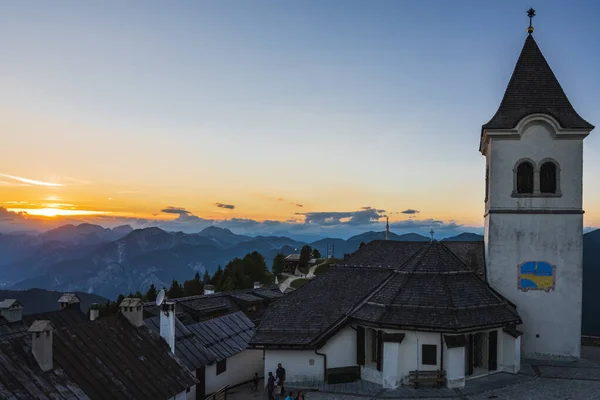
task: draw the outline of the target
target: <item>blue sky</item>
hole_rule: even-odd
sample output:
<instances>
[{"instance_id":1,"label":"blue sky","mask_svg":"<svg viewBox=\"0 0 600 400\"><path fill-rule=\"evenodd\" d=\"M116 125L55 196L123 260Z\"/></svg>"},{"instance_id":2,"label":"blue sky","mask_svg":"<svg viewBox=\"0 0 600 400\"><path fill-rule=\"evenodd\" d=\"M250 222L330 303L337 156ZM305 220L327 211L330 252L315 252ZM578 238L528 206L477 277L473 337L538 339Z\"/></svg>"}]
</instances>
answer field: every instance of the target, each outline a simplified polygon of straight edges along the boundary
<instances>
[{"instance_id":1,"label":"blue sky","mask_svg":"<svg viewBox=\"0 0 600 400\"><path fill-rule=\"evenodd\" d=\"M0 47L3 51L0 75L0 129L6 133L8 155L0 159L0 173L43 181L72 183L51 192L48 188L0 186L0 200L38 205L40 198L52 197L81 209L94 210L117 217L148 218L168 207L180 207L205 220L249 219L298 223L316 213L354 213L366 207L383 210L395 223L407 222L406 208L421 211L412 219L475 227L482 225L484 160L478 152L480 128L497 109L526 36L528 7L536 8L535 38L578 113L595 125L600 124L600 53L598 49L600 6L597 2L519 1L487 2L463 1L218 1L13 2L4 4L0 19ZM599 142L594 131L585 141L585 175L588 182L600 175ZM585 186L586 226L600 226L600 188ZM279 206L271 202L281 197L290 200ZM214 207L218 203L231 204L235 208Z\"/></svg>"}]
</instances>

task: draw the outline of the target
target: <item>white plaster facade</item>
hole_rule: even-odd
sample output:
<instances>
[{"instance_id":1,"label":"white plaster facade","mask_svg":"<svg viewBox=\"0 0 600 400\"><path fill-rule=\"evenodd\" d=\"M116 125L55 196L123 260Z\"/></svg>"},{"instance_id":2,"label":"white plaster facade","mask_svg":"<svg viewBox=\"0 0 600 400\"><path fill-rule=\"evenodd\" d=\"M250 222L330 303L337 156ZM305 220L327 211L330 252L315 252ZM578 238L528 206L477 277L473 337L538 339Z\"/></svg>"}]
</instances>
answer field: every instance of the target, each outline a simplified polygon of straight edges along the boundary
<instances>
[{"instance_id":1,"label":"white plaster facade","mask_svg":"<svg viewBox=\"0 0 600 400\"><path fill-rule=\"evenodd\" d=\"M530 115L522 120L513 131L487 131L483 138L481 150L486 159L486 167L489 171L484 237L487 280L493 288L515 304L523 322L519 329L523 331L522 352L526 357L537 358L555 357L578 358L580 353L582 284L583 230L582 200L583 164L583 139L589 132L562 130L554 119L543 115ZM530 160L537 171L542 161L550 159L558 163L558 194L539 194L539 173L534 174L534 194L514 196L514 172L517 162L524 159ZM554 288L548 290L523 290L519 288L518 265L529 261L543 261L555 266Z\"/></svg>"},{"instance_id":2,"label":"white plaster facade","mask_svg":"<svg viewBox=\"0 0 600 400\"><path fill-rule=\"evenodd\" d=\"M357 357L356 352L356 331L352 326L347 326L341 330L321 348L317 350L318 354L313 350L265 350L264 370L265 382L265 386L269 371L274 374L280 362L286 370L286 379L290 382L312 382L325 380L325 368L337 368L357 365L356 362Z\"/></svg>"},{"instance_id":3,"label":"white plaster facade","mask_svg":"<svg viewBox=\"0 0 600 400\"><path fill-rule=\"evenodd\" d=\"M382 368L378 371L376 362L371 361L371 341L369 328L366 328L365 341L365 365L360 367L361 379L381 385L385 388L396 388L403 384L407 384L410 371L435 371L443 368L446 373L447 387L463 387L467 378L467 360L465 347L447 348L442 334L430 332L408 331L385 329L380 329L389 334L404 333L404 338L401 343L389 342L384 341ZM357 337L355 327L347 326L328 340L326 344L316 354L314 350L265 350L264 374L266 378L269 372L275 372L279 363L285 368L288 382L321 382L325 380L325 369L357 366ZM483 331L486 335L495 330L498 336L497 347L497 369L489 372L486 368L476 370L471 377L476 377L492 373L503 372L518 373L520 366L520 337L514 337L500 329ZM435 365L423 364L422 345L436 345ZM325 354L327 364L325 368L325 357L320 354Z\"/></svg>"},{"instance_id":4,"label":"white plaster facade","mask_svg":"<svg viewBox=\"0 0 600 400\"><path fill-rule=\"evenodd\" d=\"M225 371L217 376L217 363L206 366L205 373L205 394L213 393L227 385L234 386L252 380L256 372L261 376L263 369L263 350L247 349L227 359Z\"/></svg>"}]
</instances>

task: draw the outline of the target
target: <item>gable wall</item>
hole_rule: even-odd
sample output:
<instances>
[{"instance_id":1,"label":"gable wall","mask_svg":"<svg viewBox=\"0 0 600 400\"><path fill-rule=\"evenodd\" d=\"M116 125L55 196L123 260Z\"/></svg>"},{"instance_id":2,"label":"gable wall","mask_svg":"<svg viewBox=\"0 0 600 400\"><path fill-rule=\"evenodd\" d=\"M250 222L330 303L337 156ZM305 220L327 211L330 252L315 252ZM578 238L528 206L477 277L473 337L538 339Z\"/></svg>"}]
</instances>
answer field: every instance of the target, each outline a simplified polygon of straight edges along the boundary
<instances>
[{"instance_id":1,"label":"gable wall","mask_svg":"<svg viewBox=\"0 0 600 400\"><path fill-rule=\"evenodd\" d=\"M208 394L218 390L227 385L232 386L246 382L251 380L255 373L262 374L263 370L263 350L248 349L227 359L226 366L226 371L218 375L216 373L216 363L206 366L205 374L206 382L206 388L205 393Z\"/></svg>"}]
</instances>

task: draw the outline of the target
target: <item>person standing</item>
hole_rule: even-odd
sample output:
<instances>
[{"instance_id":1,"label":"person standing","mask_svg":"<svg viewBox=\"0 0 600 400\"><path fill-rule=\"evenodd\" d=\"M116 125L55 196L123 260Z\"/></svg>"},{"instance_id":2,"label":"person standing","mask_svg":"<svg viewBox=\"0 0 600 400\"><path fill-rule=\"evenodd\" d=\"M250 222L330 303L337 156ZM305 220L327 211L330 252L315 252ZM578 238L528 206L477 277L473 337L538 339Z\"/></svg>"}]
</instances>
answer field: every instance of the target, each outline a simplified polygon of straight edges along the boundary
<instances>
[{"instance_id":1,"label":"person standing","mask_svg":"<svg viewBox=\"0 0 600 400\"><path fill-rule=\"evenodd\" d=\"M260 379L257 372L256 374L255 372L255 376L253 378L253 383L252 390L253 392L258 391L258 386Z\"/></svg>"},{"instance_id":2,"label":"person standing","mask_svg":"<svg viewBox=\"0 0 600 400\"><path fill-rule=\"evenodd\" d=\"M278 382L278 383L281 387L281 392L283 393L285 389L284 388L284 383L286 379L286 372L285 368L283 368L281 363L279 363L276 371L276 375Z\"/></svg>"},{"instance_id":3,"label":"person standing","mask_svg":"<svg viewBox=\"0 0 600 400\"><path fill-rule=\"evenodd\" d=\"M268 399L271 400L275 400L274 395L275 383L275 379L272 372L269 372L268 375L267 387L268 395Z\"/></svg>"}]
</instances>

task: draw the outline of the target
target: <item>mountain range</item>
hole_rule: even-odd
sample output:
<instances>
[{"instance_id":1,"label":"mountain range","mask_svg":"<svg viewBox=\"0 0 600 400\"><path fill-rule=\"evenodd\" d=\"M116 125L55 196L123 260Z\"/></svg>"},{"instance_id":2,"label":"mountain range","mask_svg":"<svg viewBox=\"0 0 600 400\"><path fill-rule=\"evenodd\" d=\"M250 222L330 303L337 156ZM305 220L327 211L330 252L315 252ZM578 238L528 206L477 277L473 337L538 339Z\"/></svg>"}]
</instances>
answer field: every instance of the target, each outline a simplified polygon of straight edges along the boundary
<instances>
[{"instance_id":1,"label":"mountain range","mask_svg":"<svg viewBox=\"0 0 600 400\"><path fill-rule=\"evenodd\" d=\"M197 233L168 232L156 227L133 230L129 225L110 229L88 223L76 226L68 225L40 234L14 234L0 235L0 288L20 290L35 288L59 291L78 291L97 294L114 300L119 294L140 291L145 292L151 284L160 287L169 287L172 280L183 281L189 279L197 272L203 274L205 270L212 274L219 265L223 267L235 257L242 257L249 252L257 251L264 256L269 267L275 255L280 252L286 254L298 253L305 243L287 237L238 235L227 229L211 226ZM600 257L600 229L584 234L584 262L583 309L584 315L600 315L600 301L594 290L600 283L600 270L596 264ZM344 254L356 251L362 243L385 239L385 232L369 231L345 240L337 238L322 239L308 244L319 251L323 256L330 255L341 258ZM412 233L399 235L389 232L389 240L410 241L430 241L428 237ZM600 334L600 319L584 318L584 334ZM472 233L462 233L442 241L482 241L484 236Z\"/></svg>"}]
</instances>

